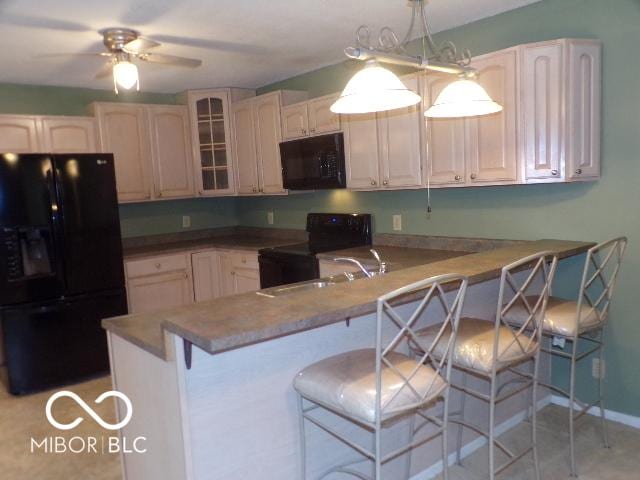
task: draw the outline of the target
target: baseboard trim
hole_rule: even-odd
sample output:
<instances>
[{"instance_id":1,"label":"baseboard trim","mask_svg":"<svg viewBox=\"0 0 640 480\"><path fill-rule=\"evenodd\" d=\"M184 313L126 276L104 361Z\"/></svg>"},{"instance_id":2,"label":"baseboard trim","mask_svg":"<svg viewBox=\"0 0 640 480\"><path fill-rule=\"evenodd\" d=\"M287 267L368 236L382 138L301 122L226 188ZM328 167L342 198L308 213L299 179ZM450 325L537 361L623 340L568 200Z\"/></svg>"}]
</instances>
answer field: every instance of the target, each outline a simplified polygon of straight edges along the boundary
<instances>
[{"instance_id":1,"label":"baseboard trim","mask_svg":"<svg viewBox=\"0 0 640 480\"><path fill-rule=\"evenodd\" d=\"M607 420L623 424L640 430L640 417L635 416L611 410L605 408L605 416ZM558 395L551 395L551 404L567 408L569 407L569 399ZM600 411L599 407L591 407L586 413L593 416L600 416ZM580 408L580 406L576 403L574 408Z\"/></svg>"},{"instance_id":2,"label":"baseboard trim","mask_svg":"<svg viewBox=\"0 0 640 480\"><path fill-rule=\"evenodd\" d=\"M513 428L525 420L528 414L525 410L513 416L500 424L496 428L496 433L498 436ZM463 446L461 450L461 458L466 458L487 444L488 442L484 437L480 436ZM425 470L413 476L410 480L428 480L433 478L442 472L442 461L440 460ZM548 396L538 400L537 409L540 410L552 403L552 397ZM451 452L448 457L448 464L453 465L456 460L456 452Z\"/></svg>"}]
</instances>

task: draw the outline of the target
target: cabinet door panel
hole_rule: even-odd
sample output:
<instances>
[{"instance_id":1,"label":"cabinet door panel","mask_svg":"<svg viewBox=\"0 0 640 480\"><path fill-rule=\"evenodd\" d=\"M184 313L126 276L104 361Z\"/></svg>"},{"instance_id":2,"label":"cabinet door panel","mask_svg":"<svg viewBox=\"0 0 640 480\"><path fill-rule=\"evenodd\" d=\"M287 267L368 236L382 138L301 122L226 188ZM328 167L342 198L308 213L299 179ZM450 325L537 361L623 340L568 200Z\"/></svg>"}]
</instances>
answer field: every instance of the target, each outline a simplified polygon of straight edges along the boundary
<instances>
[{"instance_id":1,"label":"cabinet door panel","mask_svg":"<svg viewBox=\"0 0 640 480\"><path fill-rule=\"evenodd\" d=\"M191 280L189 274L185 271L179 271L175 272L130 279L127 283L127 288L130 312L133 313L141 313L182 306L192 303Z\"/></svg>"},{"instance_id":2,"label":"cabinet door panel","mask_svg":"<svg viewBox=\"0 0 640 480\"><path fill-rule=\"evenodd\" d=\"M234 285L234 289L235 293L244 293L256 291L260 289L260 285L259 270L254 268L241 268L237 267L233 269Z\"/></svg>"},{"instance_id":3,"label":"cabinet door panel","mask_svg":"<svg viewBox=\"0 0 640 480\"><path fill-rule=\"evenodd\" d=\"M282 120L283 130L282 134L284 139L289 139L296 138L308 135L309 131L307 104L300 105L295 105L282 108Z\"/></svg>"},{"instance_id":4,"label":"cabinet door panel","mask_svg":"<svg viewBox=\"0 0 640 480\"><path fill-rule=\"evenodd\" d=\"M317 134L338 131L340 128L340 116L331 112L330 107L335 101L337 97L331 96L309 101L307 106L308 112L308 124L310 134Z\"/></svg>"},{"instance_id":5,"label":"cabinet door panel","mask_svg":"<svg viewBox=\"0 0 640 480\"><path fill-rule=\"evenodd\" d=\"M378 128L376 114L364 114L360 115L343 116L341 120L344 130L347 183L347 187L354 189L378 189L380 174L379 165L380 151L378 141Z\"/></svg>"},{"instance_id":6,"label":"cabinet door panel","mask_svg":"<svg viewBox=\"0 0 640 480\"><path fill-rule=\"evenodd\" d=\"M179 106L156 106L148 108L150 133L154 164L154 172L156 195L163 198L193 196L194 192L193 172L188 113L187 108Z\"/></svg>"},{"instance_id":7,"label":"cabinet door panel","mask_svg":"<svg viewBox=\"0 0 640 480\"><path fill-rule=\"evenodd\" d=\"M562 98L563 92L562 45L557 43L522 48L521 79L523 97L521 101L522 108L523 150L526 179L561 178L562 160Z\"/></svg>"},{"instance_id":8,"label":"cabinet door panel","mask_svg":"<svg viewBox=\"0 0 640 480\"><path fill-rule=\"evenodd\" d=\"M426 138L427 172L430 184L464 184L466 180L465 149L465 124L463 119L429 118L426 122ZM430 106L441 92L452 80L450 75L430 73L424 76L423 96L426 107Z\"/></svg>"},{"instance_id":9,"label":"cabinet door panel","mask_svg":"<svg viewBox=\"0 0 640 480\"><path fill-rule=\"evenodd\" d=\"M379 115L379 130L382 155L382 183L384 188L393 188L419 186L422 184L420 131L421 123L424 119L421 103L404 109L397 109ZM405 86L414 91L418 91L418 81L416 75L404 80Z\"/></svg>"},{"instance_id":10,"label":"cabinet door panel","mask_svg":"<svg viewBox=\"0 0 640 480\"><path fill-rule=\"evenodd\" d=\"M194 288L194 298L196 302L204 301L219 297L223 294L221 280L220 254L217 252L199 252L192 255L193 276Z\"/></svg>"},{"instance_id":11,"label":"cabinet door panel","mask_svg":"<svg viewBox=\"0 0 640 480\"><path fill-rule=\"evenodd\" d=\"M569 116L567 145L568 149L568 179L577 180L586 177L596 177L600 175L600 168L601 68L601 44L594 42L571 41L568 48L569 70L567 86L568 90L568 102Z\"/></svg>"},{"instance_id":12,"label":"cabinet door panel","mask_svg":"<svg viewBox=\"0 0 640 480\"><path fill-rule=\"evenodd\" d=\"M81 118L83 117L71 118L64 117L56 118L46 117L42 119L42 131L43 147L46 152L57 153L94 153L98 151L95 128L95 122L93 118Z\"/></svg>"},{"instance_id":13,"label":"cabinet door panel","mask_svg":"<svg viewBox=\"0 0 640 480\"><path fill-rule=\"evenodd\" d=\"M471 182L500 182L511 183L517 179L517 133L516 122L517 102L516 79L516 49L511 49L500 53L487 55L472 61L472 66L477 69L478 75L477 79L479 84L484 87L492 99L503 106L504 111L494 114L466 120L467 154Z\"/></svg>"},{"instance_id":14,"label":"cabinet door panel","mask_svg":"<svg viewBox=\"0 0 640 480\"><path fill-rule=\"evenodd\" d=\"M103 104L95 108L98 119L100 141L102 151L114 154L117 188L119 201L129 201L144 200L152 198L151 156L145 107L133 105Z\"/></svg>"},{"instance_id":15,"label":"cabinet door panel","mask_svg":"<svg viewBox=\"0 0 640 480\"><path fill-rule=\"evenodd\" d=\"M21 153L36 153L43 150L38 140L38 136L37 121L35 117L26 117L3 115L0 118L0 151L4 152Z\"/></svg>"},{"instance_id":16,"label":"cabinet door panel","mask_svg":"<svg viewBox=\"0 0 640 480\"><path fill-rule=\"evenodd\" d=\"M254 120L256 132L256 142L260 168L259 168L262 193L284 193L279 144L282 139L281 131L280 106L280 98L279 94L263 95L255 101Z\"/></svg>"},{"instance_id":17,"label":"cabinet door panel","mask_svg":"<svg viewBox=\"0 0 640 480\"><path fill-rule=\"evenodd\" d=\"M258 165L253 114L253 101L247 101L234 105L232 109L233 113L234 149L236 157L236 167L238 194L258 193Z\"/></svg>"}]
</instances>

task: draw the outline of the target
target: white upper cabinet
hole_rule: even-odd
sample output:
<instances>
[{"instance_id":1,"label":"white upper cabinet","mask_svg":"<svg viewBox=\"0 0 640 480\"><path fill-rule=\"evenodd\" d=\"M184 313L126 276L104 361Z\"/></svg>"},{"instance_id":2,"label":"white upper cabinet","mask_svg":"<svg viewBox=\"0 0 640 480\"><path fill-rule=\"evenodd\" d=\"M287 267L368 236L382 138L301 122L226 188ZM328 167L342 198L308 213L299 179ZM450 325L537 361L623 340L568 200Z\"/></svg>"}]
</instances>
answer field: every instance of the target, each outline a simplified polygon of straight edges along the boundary
<instances>
[{"instance_id":1,"label":"white upper cabinet","mask_svg":"<svg viewBox=\"0 0 640 480\"><path fill-rule=\"evenodd\" d=\"M0 152L23 153L37 152L41 151L38 135L38 118L29 116L0 115Z\"/></svg>"},{"instance_id":2,"label":"white upper cabinet","mask_svg":"<svg viewBox=\"0 0 640 480\"><path fill-rule=\"evenodd\" d=\"M297 104L285 107L282 110L282 123L283 129L282 134L284 139L291 139L301 137L307 135L309 131L309 127L308 108L306 103L301 104Z\"/></svg>"},{"instance_id":3,"label":"white upper cabinet","mask_svg":"<svg viewBox=\"0 0 640 480\"><path fill-rule=\"evenodd\" d=\"M194 195L193 163L190 134L188 109L184 106L149 106L147 109L152 151L155 194L158 198L186 197Z\"/></svg>"},{"instance_id":4,"label":"white upper cabinet","mask_svg":"<svg viewBox=\"0 0 640 480\"><path fill-rule=\"evenodd\" d=\"M337 99L337 95L330 95L283 107L282 116L283 139L289 139L298 138L303 136L324 134L339 131L340 129L340 116L331 112L330 107Z\"/></svg>"},{"instance_id":5,"label":"white upper cabinet","mask_svg":"<svg viewBox=\"0 0 640 480\"><path fill-rule=\"evenodd\" d=\"M195 183L199 195L204 196L229 195L235 193L233 134L231 107L233 101L244 99L256 95L253 90L233 88L223 88L211 90L195 90L187 92L187 99L191 121L191 139L195 170Z\"/></svg>"},{"instance_id":6,"label":"white upper cabinet","mask_svg":"<svg viewBox=\"0 0 640 480\"><path fill-rule=\"evenodd\" d=\"M256 146L260 166L259 173L262 193L284 193L282 171L279 145L282 140L281 126L280 97L279 91L256 97L254 109L255 120Z\"/></svg>"},{"instance_id":7,"label":"white upper cabinet","mask_svg":"<svg viewBox=\"0 0 640 480\"><path fill-rule=\"evenodd\" d=\"M522 154L524 155L525 176L526 180L561 178L562 165L563 160L561 151L562 129L563 61L563 46L556 42L546 43L523 46L521 50L521 82L523 95L521 101Z\"/></svg>"},{"instance_id":8,"label":"white upper cabinet","mask_svg":"<svg viewBox=\"0 0 640 480\"><path fill-rule=\"evenodd\" d=\"M467 179L465 156L465 119L437 118L425 119L426 129L425 133L426 173L431 185L464 185ZM429 72L423 75L423 101L425 106L431 105L442 91L452 80L450 75Z\"/></svg>"},{"instance_id":9,"label":"white upper cabinet","mask_svg":"<svg viewBox=\"0 0 640 480\"><path fill-rule=\"evenodd\" d=\"M566 179L575 181L600 177L601 96L601 42L596 40L570 40L564 42L568 57L567 100L568 109L567 142L567 170Z\"/></svg>"},{"instance_id":10,"label":"white upper cabinet","mask_svg":"<svg viewBox=\"0 0 640 480\"><path fill-rule=\"evenodd\" d=\"M422 162L420 133L422 123L424 119L421 102L411 107L385 112L379 115L378 122L378 133L380 141L381 159L381 182L383 188L392 188L415 187L422 185ZM413 75L402 79L406 86L415 92L419 92L418 75Z\"/></svg>"},{"instance_id":11,"label":"white upper cabinet","mask_svg":"<svg viewBox=\"0 0 640 480\"><path fill-rule=\"evenodd\" d=\"M345 146L347 185L351 189L386 189L418 187L422 185L421 160L421 146L420 131L423 120L421 104L412 107L374 114L343 115L341 121L345 136ZM412 75L403 79L407 87L415 91L419 90L417 75Z\"/></svg>"},{"instance_id":12,"label":"white upper cabinet","mask_svg":"<svg viewBox=\"0 0 640 480\"><path fill-rule=\"evenodd\" d=\"M467 119L465 123L466 133L465 152L467 156L468 174L471 183L515 183L518 178L517 109L518 98L517 85L517 49L513 48L475 58L470 63L477 71L477 81L487 92L491 98L504 107L501 112L489 115Z\"/></svg>"},{"instance_id":13,"label":"white upper cabinet","mask_svg":"<svg viewBox=\"0 0 640 480\"><path fill-rule=\"evenodd\" d=\"M340 115L333 113L330 109L331 105L337 100L338 96L336 95L330 95L311 100L307 102L308 118L309 133L313 135L334 132L340 130Z\"/></svg>"},{"instance_id":14,"label":"white upper cabinet","mask_svg":"<svg viewBox=\"0 0 640 480\"><path fill-rule=\"evenodd\" d=\"M242 102L234 104L232 108L233 127L236 162L236 174L237 192L240 194L255 194L259 192L258 173L258 161L256 147L254 121L254 102L250 100L246 100Z\"/></svg>"},{"instance_id":15,"label":"white upper cabinet","mask_svg":"<svg viewBox=\"0 0 640 480\"><path fill-rule=\"evenodd\" d=\"M96 133L95 120L89 117L76 117L53 116L49 117L42 117L41 122L42 143L43 151L54 153L93 153L98 152Z\"/></svg>"},{"instance_id":16,"label":"white upper cabinet","mask_svg":"<svg viewBox=\"0 0 640 480\"><path fill-rule=\"evenodd\" d=\"M355 115L342 116L342 123L344 131L345 155L347 186L352 189L378 189L380 174L380 150L378 140L378 124L376 114L359 114Z\"/></svg>"},{"instance_id":17,"label":"white upper cabinet","mask_svg":"<svg viewBox=\"0 0 640 480\"><path fill-rule=\"evenodd\" d=\"M106 153L114 153L114 159L118 197L120 202L148 200L152 198L152 166L147 113L145 106L134 104L106 103L94 103L91 107L97 119L98 125L101 150Z\"/></svg>"},{"instance_id":18,"label":"white upper cabinet","mask_svg":"<svg viewBox=\"0 0 640 480\"><path fill-rule=\"evenodd\" d=\"M561 39L520 46L521 118L521 153L526 183L592 180L600 176L601 42L596 40Z\"/></svg>"}]
</instances>

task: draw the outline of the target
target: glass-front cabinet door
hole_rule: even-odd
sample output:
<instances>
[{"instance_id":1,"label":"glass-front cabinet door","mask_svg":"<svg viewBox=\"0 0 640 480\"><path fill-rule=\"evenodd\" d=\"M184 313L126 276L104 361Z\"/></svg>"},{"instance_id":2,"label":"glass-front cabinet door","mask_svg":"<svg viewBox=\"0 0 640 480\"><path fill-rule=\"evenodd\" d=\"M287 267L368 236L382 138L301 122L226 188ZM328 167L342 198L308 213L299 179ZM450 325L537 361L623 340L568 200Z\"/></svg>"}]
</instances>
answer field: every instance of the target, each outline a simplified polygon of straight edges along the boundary
<instances>
[{"instance_id":1,"label":"glass-front cabinet door","mask_svg":"<svg viewBox=\"0 0 640 480\"><path fill-rule=\"evenodd\" d=\"M194 156L196 160L196 179L199 195L205 196L226 195L234 193L233 165L231 147L231 140L229 116L229 95L227 90L208 90L206 91L190 91L188 99L192 125Z\"/></svg>"}]
</instances>

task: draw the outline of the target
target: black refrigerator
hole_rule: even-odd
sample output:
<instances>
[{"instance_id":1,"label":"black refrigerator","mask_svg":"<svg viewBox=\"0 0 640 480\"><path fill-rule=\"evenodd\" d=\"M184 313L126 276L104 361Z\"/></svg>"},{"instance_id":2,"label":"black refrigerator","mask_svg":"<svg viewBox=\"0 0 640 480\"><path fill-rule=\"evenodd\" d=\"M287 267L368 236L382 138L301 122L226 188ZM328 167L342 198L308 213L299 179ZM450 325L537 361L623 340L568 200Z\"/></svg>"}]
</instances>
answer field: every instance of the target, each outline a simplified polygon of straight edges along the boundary
<instances>
[{"instance_id":1,"label":"black refrigerator","mask_svg":"<svg viewBox=\"0 0 640 480\"><path fill-rule=\"evenodd\" d=\"M0 332L2 344L3 374L11 394L23 394L71 383L109 371L109 364L106 334L101 327L101 319L127 313L122 250L113 158L112 154L20 154L6 153L0 155Z\"/></svg>"}]
</instances>

